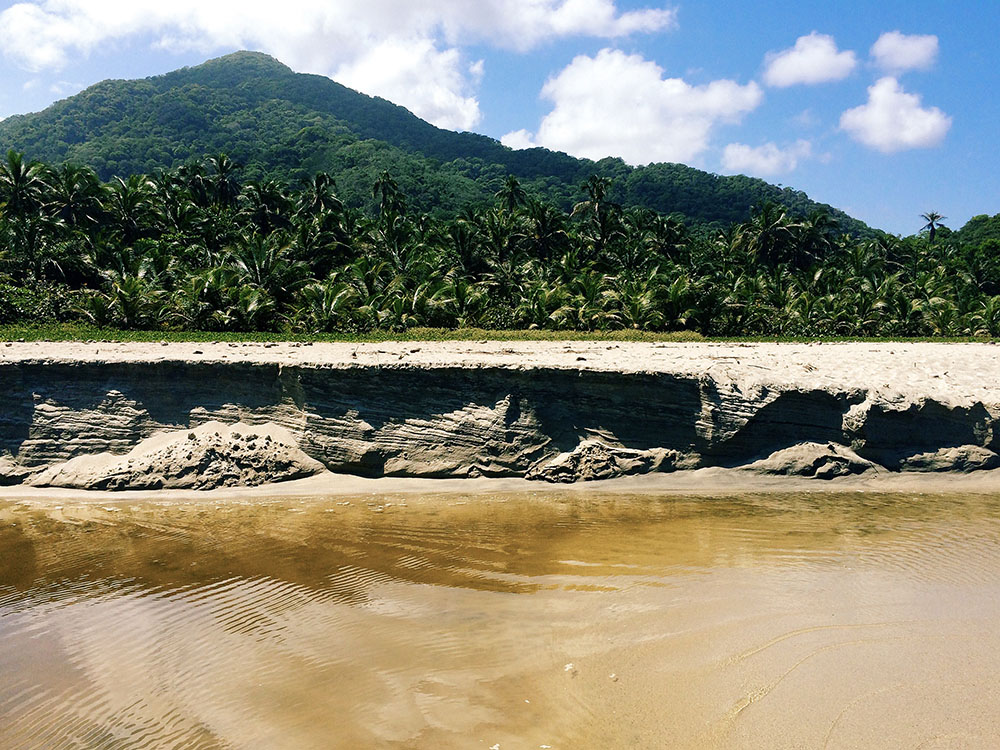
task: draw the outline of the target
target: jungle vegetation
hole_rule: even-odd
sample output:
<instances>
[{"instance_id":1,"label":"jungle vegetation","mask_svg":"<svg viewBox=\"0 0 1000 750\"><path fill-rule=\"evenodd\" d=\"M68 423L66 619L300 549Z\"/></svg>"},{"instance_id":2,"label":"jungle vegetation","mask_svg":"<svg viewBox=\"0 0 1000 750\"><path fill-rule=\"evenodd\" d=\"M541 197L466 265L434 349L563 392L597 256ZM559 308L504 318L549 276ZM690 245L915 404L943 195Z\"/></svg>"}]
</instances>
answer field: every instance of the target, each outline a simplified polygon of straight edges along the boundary
<instances>
[{"instance_id":1,"label":"jungle vegetation","mask_svg":"<svg viewBox=\"0 0 1000 750\"><path fill-rule=\"evenodd\" d=\"M708 336L1000 336L1000 217L977 217L959 232L949 231L938 213L925 213L923 232L904 238L878 233L870 237L849 233L835 217L819 211L802 218L776 202L761 202L746 219L719 229L686 223L647 207L625 206L615 200L612 180L596 173L578 185L574 206L565 211L509 174L486 203L473 203L449 218L418 209L388 170L367 185L373 209L347 205L332 178L322 170L292 184L269 178L248 178L235 161L221 154L175 168L103 181L94 169L69 164L47 165L10 150L0 165L0 323L81 321L97 327L152 331L267 331L296 333L402 331L416 327L601 331L692 331Z\"/></svg>"}]
</instances>

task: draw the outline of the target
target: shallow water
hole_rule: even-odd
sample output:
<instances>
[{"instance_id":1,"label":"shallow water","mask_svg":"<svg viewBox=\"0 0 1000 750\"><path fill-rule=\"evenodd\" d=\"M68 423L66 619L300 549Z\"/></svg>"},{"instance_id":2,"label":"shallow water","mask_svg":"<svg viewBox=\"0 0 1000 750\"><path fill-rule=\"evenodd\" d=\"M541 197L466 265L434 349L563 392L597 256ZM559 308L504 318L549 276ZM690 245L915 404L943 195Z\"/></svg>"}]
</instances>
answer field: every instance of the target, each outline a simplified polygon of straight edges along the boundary
<instances>
[{"instance_id":1,"label":"shallow water","mask_svg":"<svg viewBox=\"0 0 1000 750\"><path fill-rule=\"evenodd\" d=\"M1000 741L1000 498L853 494L691 499L566 494L498 497L386 497L243 504L30 507L0 502L0 748L714 748L988 748Z\"/></svg>"}]
</instances>

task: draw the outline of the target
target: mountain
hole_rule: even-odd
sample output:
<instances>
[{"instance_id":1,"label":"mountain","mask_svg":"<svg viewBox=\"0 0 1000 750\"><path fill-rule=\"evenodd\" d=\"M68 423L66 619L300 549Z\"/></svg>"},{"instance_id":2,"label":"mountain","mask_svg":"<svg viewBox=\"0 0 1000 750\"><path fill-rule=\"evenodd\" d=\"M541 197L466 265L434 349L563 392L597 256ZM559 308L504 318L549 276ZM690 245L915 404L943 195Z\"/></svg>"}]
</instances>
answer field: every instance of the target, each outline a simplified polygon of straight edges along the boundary
<instances>
[{"instance_id":1,"label":"mountain","mask_svg":"<svg viewBox=\"0 0 1000 750\"><path fill-rule=\"evenodd\" d=\"M358 93L323 76L299 74L266 54L241 52L145 80L104 81L39 113L9 117L0 123L0 150L12 149L49 164L72 162L93 167L103 179L172 168L210 154L224 153L244 166L243 179L275 178L296 181L322 170L333 176L344 202L357 206L371 206L371 183L384 170L390 171L417 210L453 215L467 205L487 202L511 173L527 188L566 210L582 197L580 186L592 173L614 179L611 199L626 206L643 206L682 218L691 225L724 227L747 218L752 207L771 200L786 206L795 214L805 216L817 210L829 212L852 234L867 235L873 230L844 213L809 199L804 193L743 176L719 176L679 164L657 164L635 168L610 158L595 162L544 149L513 150L486 136L441 130L386 100Z\"/></svg>"}]
</instances>

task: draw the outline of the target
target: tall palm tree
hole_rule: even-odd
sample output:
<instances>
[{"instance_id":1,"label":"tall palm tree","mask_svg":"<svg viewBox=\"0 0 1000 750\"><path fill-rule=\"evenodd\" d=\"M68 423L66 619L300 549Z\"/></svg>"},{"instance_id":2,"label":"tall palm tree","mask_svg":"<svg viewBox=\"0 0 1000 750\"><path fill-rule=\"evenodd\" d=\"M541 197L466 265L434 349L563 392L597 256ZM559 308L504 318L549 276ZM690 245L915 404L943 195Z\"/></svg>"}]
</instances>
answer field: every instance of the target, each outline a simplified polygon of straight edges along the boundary
<instances>
[{"instance_id":1,"label":"tall palm tree","mask_svg":"<svg viewBox=\"0 0 1000 750\"><path fill-rule=\"evenodd\" d=\"M151 204L149 198L150 181L138 175L130 175L127 180L118 177L112 182L107 195L105 209L108 213L122 243L130 246L143 234L144 226L151 213Z\"/></svg>"},{"instance_id":2,"label":"tall palm tree","mask_svg":"<svg viewBox=\"0 0 1000 750\"><path fill-rule=\"evenodd\" d=\"M929 244L933 244L934 242L937 230L942 227L941 223L946 217L936 212L932 211L920 215L922 219L926 222L922 229L927 231Z\"/></svg>"},{"instance_id":3,"label":"tall palm tree","mask_svg":"<svg viewBox=\"0 0 1000 750\"><path fill-rule=\"evenodd\" d=\"M560 255L566 248L569 242L568 228L564 212L560 211L549 204L538 201L530 201L527 207L528 221L526 235L527 248L532 257L545 262L551 258Z\"/></svg>"},{"instance_id":4,"label":"tall palm tree","mask_svg":"<svg viewBox=\"0 0 1000 750\"><path fill-rule=\"evenodd\" d=\"M96 174L91 169L70 164L65 164L58 169L47 170L45 179L49 188L47 195L47 210L69 226L76 227L93 228L99 223L103 193L103 188Z\"/></svg>"},{"instance_id":5,"label":"tall palm tree","mask_svg":"<svg viewBox=\"0 0 1000 750\"><path fill-rule=\"evenodd\" d=\"M343 204L336 195L336 186L334 181L326 172L319 172L305 182L305 188L300 195L297 210L297 215L319 216L331 212L338 213L343 210Z\"/></svg>"},{"instance_id":6,"label":"tall palm tree","mask_svg":"<svg viewBox=\"0 0 1000 750\"><path fill-rule=\"evenodd\" d=\"M381 217L385 217L391 214L405 214L405 197L398 184L387 170L384 170L373 184L372 193L373 197L379 199L379 212Z\"/></svg>"},{"instance_id":7,"label":"tall palm tree","mask_svg":"<svg viewBox=\"0 0 1000 750\"><path fill-rule=\"evenodd\" d=\"M784 207L772 202L767 202L756 211L750 221L740 226L736 239L738 244L756 261L772 268L782 262L793 260L800 247L798 240L801 226L792 220Z\"/></svg>"},{"instance_id":8,"label":"tall palm tree","mask_svg":"<svg viewBox=\"0 0 1000 750\"><path fill-rule=\"evenodd\" d=\"M241 193L240 200L244 216L255 225L262 233L267 234L276 229L287 229L290 225L289 215L291 202L283 185L275 180L266 180L258 182L252 182L245 186Z\"/></svg>"},{"instance_id":9,"label":"tall palm tree","mask_svg":"<svg viewBox=\"0 0 1000 750\"><path fill-rule=\"evenodd\" d=\"M207 162L212 171L208 179L213 199L216 204L225 208L234 208L240 192L240 187L236 177L238 166L225 153L207 158Z\"/></svg>"},{"instance_id":10,"label":"tall palm tree","mask_svg":"<svg viewBox=\"0 0 1000 750\"><path fill-rule=\"evenodd\" d=\"M514 213L518 207L526 205L528 200L527 193L514 175L508 175L502 188L496 192L494 196L508 213Z\"/></svg>"},{"instance_id":11,"label":"tall palm tree","mask_svg":"<svg viewBox=\"0 0 1000 750\"><path fill-rule=\"evenodd\" d=\"M573 215L583 215L597 218L602 213L606 206L605 198L612 184L612 179L593 174L581 187L587 194L587 199L576 204L573 209Z\"/></svg>"},{"instance_id":12,"label":"tall palm tree","mask_svg":"<svg viewBox=\"0 0 1000 750\"><path fill-rule=\"evenodd\" d=\"M38 211L49 186L45 182L45 166L37 162L25 162L23 155L13 150L9 150L4 161L0 163L0 204L4 204L5 214L18 218Z\"/></svg>"}]
</instances>

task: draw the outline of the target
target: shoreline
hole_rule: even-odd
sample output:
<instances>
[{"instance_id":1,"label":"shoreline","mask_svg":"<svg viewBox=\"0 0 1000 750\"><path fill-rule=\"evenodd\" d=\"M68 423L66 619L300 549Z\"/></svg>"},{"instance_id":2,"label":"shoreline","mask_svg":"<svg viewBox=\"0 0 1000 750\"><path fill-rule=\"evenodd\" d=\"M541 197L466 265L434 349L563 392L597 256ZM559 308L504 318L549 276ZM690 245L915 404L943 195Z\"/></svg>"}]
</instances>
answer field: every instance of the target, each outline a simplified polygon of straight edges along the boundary
<instances>
[{"instance_id":1,"label":"shoreline","mask_svg":"<svg viewBox=\"0 0 1000 750\"><path fill-rule=\"evenodd\" d=\"M765 476L743 470L716 467L666 474L650 474L567 484L555 484L518 478L431 479L396 477L372 478L326 473L307 478L252 487L227 487L210 490L169 489L110 491L51 487L11 486L0 488L0 501L44 508L62 504L85 505L175 504L200 505L276 502L319 502L331 500L381 498L399 496L431 502L473 496L484 499L492 497L531 496L543 501L557 497L624 496L713 499L738 495L839 494L860 493L886 495L914 494L919 495L1000 494L1000 469L961 474L880 472L876 474L840 477L826 481L796 476Z\"/></svg>"}]
</instances>

